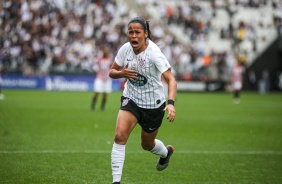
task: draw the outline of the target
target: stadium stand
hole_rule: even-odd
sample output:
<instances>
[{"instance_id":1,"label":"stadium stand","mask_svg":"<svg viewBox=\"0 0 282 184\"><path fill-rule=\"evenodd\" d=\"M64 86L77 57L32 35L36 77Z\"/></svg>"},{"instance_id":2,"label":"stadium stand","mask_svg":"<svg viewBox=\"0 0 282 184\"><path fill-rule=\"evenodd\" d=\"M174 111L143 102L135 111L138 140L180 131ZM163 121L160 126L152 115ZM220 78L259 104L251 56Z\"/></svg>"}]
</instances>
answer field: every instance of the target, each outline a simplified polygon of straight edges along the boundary
<instances>
[{"instance_id":1,"label":"stadium stand","mask_svg":"<svg viewBox=\"0 0 282 184\"><path fill-rule=\"evenodd\" d=\"M127 22L133 17L139 15L146 17L150 22L153 29L153 38L161 48L173 67L178 80L219 81L229 82L230 68L235 64L235 58L243 62L248 66L281 34L282 4L280 0L214 0L210 1L204 0L179 0L175 1L165 0L117 0L75 0L71 1L65 0L6 0L1 2L0 11L1 43L0 56L1 63L8 72L20 73L24 75L47 75L51 73L73 73L92 74L93 58L102 54L101 48L106 47L110 48L112 54L115 55L119 47L127 40L126 35Z\"/></svg>"}]
</instances>

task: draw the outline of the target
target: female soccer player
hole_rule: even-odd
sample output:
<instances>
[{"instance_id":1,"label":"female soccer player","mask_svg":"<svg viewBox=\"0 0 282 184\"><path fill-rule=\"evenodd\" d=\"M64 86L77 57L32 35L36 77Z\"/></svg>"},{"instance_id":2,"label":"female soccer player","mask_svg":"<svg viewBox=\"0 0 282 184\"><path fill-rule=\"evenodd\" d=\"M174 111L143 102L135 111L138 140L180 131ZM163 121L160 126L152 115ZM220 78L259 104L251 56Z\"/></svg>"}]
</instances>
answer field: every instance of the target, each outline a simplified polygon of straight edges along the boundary
<instances>
[{"instance_id":1,"label":"female soccer player","mask_svg":"<svg viewBox=\"0 0 282 184\"><path fill-rule=\"evenodd\" d=\"M150 40L150 34L149 23L141 17L136 17L129 22L127 34L129 42L125 43L119 50L110 71L109 76L112 78L127 78L121 100L121 105L118 113L113 148L112 146L111 161L113 180L113 184L120 184L125 156L125 146L131 132L137 123L142 127L141 136L141 145L143 149L160 156L155 169L160 171L166 168L174 149L171 145L165 146L162 141L156 139L159 127L161 126L165 111L168 111L167 119L172 123L175 118L175 113L174 102L176 94L177 83L171 71L171 66L158 46L154 42ZM161 75L165 79L168 85L168 103L166 106L166 100L163 85L161 79Z\"/></svg>"}]
</instances>

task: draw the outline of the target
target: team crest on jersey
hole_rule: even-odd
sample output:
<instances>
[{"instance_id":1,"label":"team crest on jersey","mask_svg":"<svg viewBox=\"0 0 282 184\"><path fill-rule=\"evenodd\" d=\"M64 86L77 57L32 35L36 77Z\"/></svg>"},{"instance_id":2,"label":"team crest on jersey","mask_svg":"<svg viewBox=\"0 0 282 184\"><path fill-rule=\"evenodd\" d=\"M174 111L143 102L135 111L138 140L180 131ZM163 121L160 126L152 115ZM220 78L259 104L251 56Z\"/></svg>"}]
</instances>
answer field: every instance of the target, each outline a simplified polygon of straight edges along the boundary
<instances>
[{"instance_id":1,"label":"team crest on jersey","mask_svg":"<svg viewBox=\"0 0 282 184\"><path fill-rule=\"evenodd\" d=\"M144 68L145 66L145 60L144 60L140 58L138 60L138 64L139 68Z\"/></svg>"},{"instance_id":2,"label":"team crest on jersey","mask_svg":"<svg viewBox=\"0 0 282 184\"><path fill-rule=\"evenodd\" d=\"M127 105L130 99L126 98L124 100L123 98L122 106L123 106Z\"/></svg>"}]
</instances>

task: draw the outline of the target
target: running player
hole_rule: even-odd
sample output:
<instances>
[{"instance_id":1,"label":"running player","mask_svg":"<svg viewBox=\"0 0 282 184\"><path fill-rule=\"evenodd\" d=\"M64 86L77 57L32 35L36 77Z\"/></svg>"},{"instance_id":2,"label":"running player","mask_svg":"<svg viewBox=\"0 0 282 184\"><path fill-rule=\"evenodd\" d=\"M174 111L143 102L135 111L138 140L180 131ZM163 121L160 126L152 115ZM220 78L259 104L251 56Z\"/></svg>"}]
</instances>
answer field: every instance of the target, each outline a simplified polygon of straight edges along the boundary
<instances>
[{"instance_id":1,"label":"running player","mask_svg":"<svg viewBox=\"0 0 282 184\"><path fill-rule=\"evenodd\" d=\"M156 44L150 40L150 35L149 22L140 17L136 17L129 22L127 34L129 42L125 43L119 50L112 65L109 76L113 78L126 78L127 80L124 87L123 94L121 98L121 105L118 113L113 148L112 146L111 161L113 180L113 184L119 184L121 180L123 167L125 158L125 147L131 132L138 122L142 129L141 134L141 144L143 149L160 156L155 169L160 171L164 170L168 165L170 158L174 151L174 149L171 145L165 146L162 141L156 139L159 127L161 126L165 111L168 111L167 119L171 122L174 121L176 112L174 106L174 102L176 94L177 83L171 71L171 66L164 55ZM163 76L168 86L168 103L166 106L166 98L164 92L164 88L160 77Z\"/></svg>"},{"instance_id":2,"label":"running player","mask_svg":"<svg viewBox=\"0 0 282 184\"><path fill-rule=\"evenodd\" d=\"M2 81L2 76L4 72L4 67L1 61L0 66L0 100L4 100L5 98L4 94L2 92L2 83L3 79Z\"/></svg>"},{"instance_id":3,"label":"running player","mask_svg":"<svg viewBox=\"0 0 282 184\"><path fill-rule=\"evenodd\" d=\"M237 60L237 65L234 66L231 71L231 81L233 93L233 97L235 105L240 103L240 94L243 84L243 75L244 71L245 71L242 63L238 61Z\"/></svg>"},{"instance_id":4,"label":"running player","mask_svg":"<svg viewBox=\"0 0 282 184\"><path fill-rule=\"evenodd\" d=\"M100 93L103 93L103 96L101 104L101 110L105 110L106 101L107 101L108 94L112 92L112 80L109 76L109 74L110 68L113 62L113 58L109 56L109 50L106 48L104 48L103 51L103 56L96 59L94 67L94 71L96 71L96 78L94 81L94 93L92 97L91 108L92 111L93 109L94 111L97 100L97 99Z\"/></svg>"}]
</instances>

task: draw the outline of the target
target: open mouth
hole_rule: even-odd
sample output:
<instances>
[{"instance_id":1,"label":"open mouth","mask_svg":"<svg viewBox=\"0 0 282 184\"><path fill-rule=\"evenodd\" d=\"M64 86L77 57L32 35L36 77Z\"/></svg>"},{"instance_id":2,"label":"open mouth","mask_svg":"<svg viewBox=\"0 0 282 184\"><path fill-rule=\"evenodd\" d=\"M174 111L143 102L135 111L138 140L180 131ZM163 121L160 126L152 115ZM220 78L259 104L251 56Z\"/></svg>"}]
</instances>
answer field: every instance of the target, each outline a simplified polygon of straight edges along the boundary
<instances>
[{"instance_id":1,"label":"open mouth","mask_svg":"<svg viewBox=\"0 0 282 184\"><path fill-rule=\"evenodd\" d=\"M138 42L136 41L131 41L132 48L133 47L138 47Z\"/></svg>"}]
</instances>

